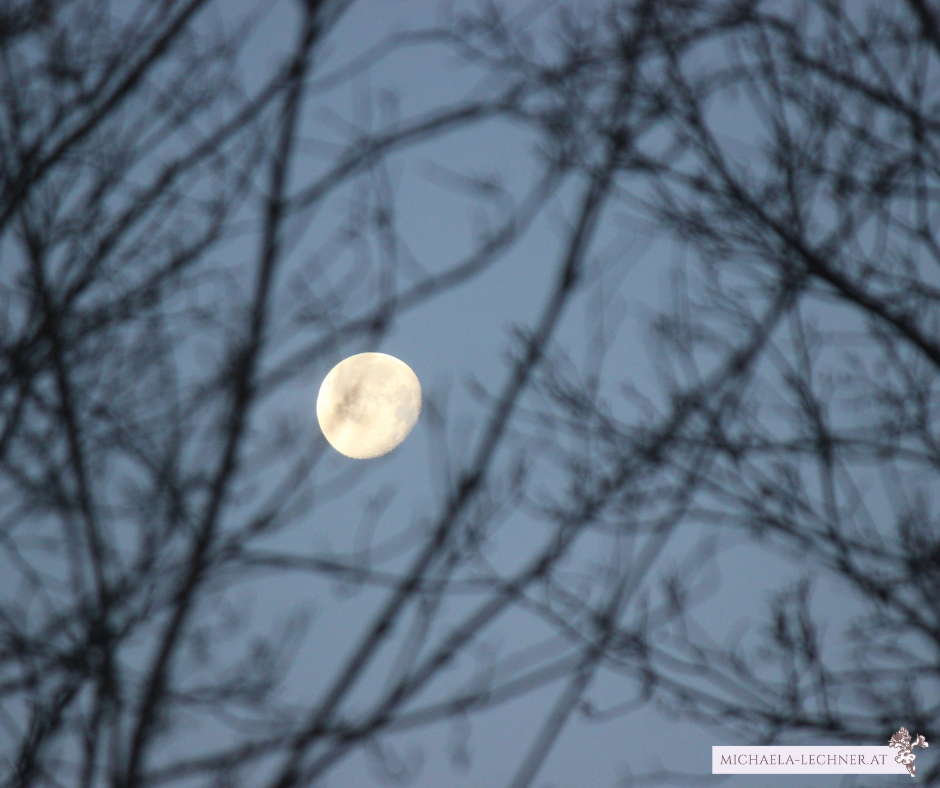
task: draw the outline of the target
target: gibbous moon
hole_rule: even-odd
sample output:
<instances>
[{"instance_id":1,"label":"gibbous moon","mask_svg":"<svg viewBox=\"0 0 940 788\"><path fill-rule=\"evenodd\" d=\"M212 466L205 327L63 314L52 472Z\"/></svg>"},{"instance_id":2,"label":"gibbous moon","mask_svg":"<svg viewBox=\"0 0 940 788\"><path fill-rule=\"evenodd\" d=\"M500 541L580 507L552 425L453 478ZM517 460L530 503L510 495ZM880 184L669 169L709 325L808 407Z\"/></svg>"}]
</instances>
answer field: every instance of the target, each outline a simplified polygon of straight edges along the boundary
<instances>
[{"instance_id":1,"label":"gibbous moon","mask_svg":"<svg viewBox=\"0 0 940 788\"><path fill-rule=\"evenodd\" d=\"M350 458L365 459L381 456L393 450L406 438L416 423L422 406L421 388L418 378L407 364L387 354L370 352L352 356L337 364L328 374L321 385L317 400L317 418L325 437L336 450Z\"/></svg>"}]
</instances>

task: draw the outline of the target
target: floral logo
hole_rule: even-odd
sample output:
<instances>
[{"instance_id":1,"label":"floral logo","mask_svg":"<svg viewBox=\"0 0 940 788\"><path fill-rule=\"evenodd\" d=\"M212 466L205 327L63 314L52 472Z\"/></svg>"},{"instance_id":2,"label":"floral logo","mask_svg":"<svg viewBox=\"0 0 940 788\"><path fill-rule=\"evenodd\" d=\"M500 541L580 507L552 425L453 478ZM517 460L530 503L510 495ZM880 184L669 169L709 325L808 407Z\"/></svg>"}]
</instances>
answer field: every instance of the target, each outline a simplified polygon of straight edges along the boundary
<instances>
[{"instance_id":1,"label":"floral logo","mask_svg":"<svg viewBox=\"0 0 940 788\"><path fill-rule=\"evenodd\" d=\"M906 728L901 727L899 731L893 735L889 741L889 747L901 750L895 757L894 761L905 766L913 778L916 772L916 767L913 762L916 757L913 751L913 746L920 746L925 748L929 746L923 735L918 735L916 741L912 742L910 734Z\"/></svg>"}]
</instances>

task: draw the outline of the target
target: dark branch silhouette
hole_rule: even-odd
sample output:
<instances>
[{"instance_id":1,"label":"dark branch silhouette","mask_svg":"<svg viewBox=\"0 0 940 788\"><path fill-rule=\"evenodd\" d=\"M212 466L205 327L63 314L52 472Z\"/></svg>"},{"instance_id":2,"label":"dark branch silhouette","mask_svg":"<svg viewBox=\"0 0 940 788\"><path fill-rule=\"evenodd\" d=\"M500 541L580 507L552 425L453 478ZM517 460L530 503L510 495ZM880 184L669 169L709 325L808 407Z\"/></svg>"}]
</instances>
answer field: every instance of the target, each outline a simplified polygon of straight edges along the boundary
<instances>
[{"instance_id":1,"label":"dark branch silhouette","mask_svg":"<svg viewBox=\"0 0 940 788\"><path fill-rule=\"evenodd\" d=\"M361 755L379 783L418 780L421 764L397 750L402 736L451 725L454 769L468 769L474 719L538 694L546 712L498 763L507 787L533 787L573 716L594 724L663 709L743 742L883 744L900 726L937 739L940 655L940 250L936 238L940 189L940 14L926 1L613 0L602 4L484 4L435 28L400 32L335 58L349 1L307 0L287 5L293 39L257 39L264 16L212 0L124 3L46 0L0 7L0 780L4 786L322 785ZM534 235L552 253L528 291L511 295L533 315L514 325L504 365L474 388L475 410L455 414L435 389L424 410L437 493L395 509L403 493L381 475L392 463L339 464L316 429L291 417L291 391L311 389L341 354L373 349L420 310L517 262ZM396 166L421 160L422 188L448 188L475 205L477 229L442 262L425 263L410 245ZM395 75L388 60L415 47L451 63L446 101L426 97L407 115L389 99L374 114L365 75ZM480 131L530 156L507 178L427 162L435 144ZM655 381L625 354L623 314L643 310ZM346 619L341 633L318 627L302 604L287 603L298 583L323 593L317 604ZM769 569L759 590L721 576L721 561L739 551ZM362 515L347 548L325 547L337 503ZM633 291L631 272L650 263L671 287L668 299ZM699 774L636 770L627 783L709 783L706 763ZM709 606L724 593L737 597L727 632L709 624ZM346 122L337 108L351 91L369 110ZM925 756L917 777L940 785L940 768ZM261 40L271 57L247 68Z\"/></svg>"}]
</instances>

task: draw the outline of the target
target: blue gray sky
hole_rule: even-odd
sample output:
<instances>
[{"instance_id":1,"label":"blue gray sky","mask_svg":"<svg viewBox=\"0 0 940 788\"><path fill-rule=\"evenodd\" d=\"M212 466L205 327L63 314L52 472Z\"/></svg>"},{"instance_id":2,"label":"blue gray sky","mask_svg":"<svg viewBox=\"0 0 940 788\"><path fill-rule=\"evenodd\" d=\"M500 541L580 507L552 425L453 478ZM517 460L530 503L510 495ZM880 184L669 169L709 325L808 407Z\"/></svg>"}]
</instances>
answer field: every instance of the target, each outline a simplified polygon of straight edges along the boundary
<instances>
[{"instance_id":1,"label":"blue gray sky","mask_svg":"<svg viewBox=\"0 0 940 788\"><path fill-rule=\"evenodd\" d=\"M278 405L304 437L316 436L314 403L320 382L333 363L354 352L379 350L401 358L418 373L429 407L404 445L384 459L362 466L331 452L318 472L326 488L352 473L350 485L301 526L280 537L285 549L346 553L391 539L441 506L447 473L440 461L442 440L455 468L470 456L487 411L475 388L495 393L506 378L513 330L530 328L544 303L560 261L566 226L573 220L575 189L563 189L543 210L523 239L483 275L399 317L383 340L348 344L310 369L278 397ZM490 205L452 187L456 174L497 181L516 198L531 186L537 160L535 136L520 126L501 120L469 127L389 157L380 175L393 200L402 280L441 270L463 259L483 228L497 226L503 215L499 199ZM602 280L588 284L564 320L557 339L576 365L587 368L597 343L593 318L602 299L610 344L602 368L607 400L615 411L630 414L617 392L625 382L655 401L664 391L649 330L651 319L667 302L673 272L689 260L670 238L652 234L626 195L609 206L591 250L592 261L616 260ZM406 118L480 92L480 72L459 61L444 45L416 44L385 56L330 91L310 96L305 109L311 156L301 158L291 179L301 183L317 172L316 152L342 143L349 130L381 127L394 112ZM739 743L720 729L682 721L651 702L632 713L601 724L574 714L535 783L542 788L614 787L623 777L664 768L704 776L710 771L710 745ZM510 704L454 724L388 737L383 741L418 773L414 786L469 788L504 785L561 686L553 685ZM264 618L285 614L296 601L311 611L310 625L290 677L302 694L315 690L346 657L378 599L374 592L300 578L246 590L244 599ZM711 569L715 592L695 613L700 625L718 640L758 615L769 593L806 569L744 543L723 546ZM361 0L348 9L318 57L317 76L342 67L390 35L451 22L456 7L424 0ZM295 15L290 3L272 3L242 60L249 85L295 34ZM319 250L344 222L365 208L355 184L330 201L297 236L292 256L297 262ZM513 613L491 630L455 670L546 637L545 629L523 613ZM495 561L510 565L531 546L532 521L516 513L493 535L487 547ZM327 780L329 786L365 786L377 781L368 756L360 753L344 761ZM599 708L614 706L629 696L629 683L603 672L591 685L585 697ZM668 547L655 571L676 565L704 533L684 528ZM727 785L841 785L841 778L729 778ZM726 133L738 136L745 152L756 129L751 115L730 108ZM833 616L835 637L847 603L836 588L815 597L816 611ZM508 3L520 15L539 9L533 28L553 23L553 3ZM382 261L374 242L358 261L370 276ZM379 500L387 507L371 532L363 524L365 511ZM340 287L341 266L333 265L320 284ZM360 690L367 695L382 686L381 669ZM435 430L429 409L444 415L443 434Z\"/></svg>"}]
</instances>

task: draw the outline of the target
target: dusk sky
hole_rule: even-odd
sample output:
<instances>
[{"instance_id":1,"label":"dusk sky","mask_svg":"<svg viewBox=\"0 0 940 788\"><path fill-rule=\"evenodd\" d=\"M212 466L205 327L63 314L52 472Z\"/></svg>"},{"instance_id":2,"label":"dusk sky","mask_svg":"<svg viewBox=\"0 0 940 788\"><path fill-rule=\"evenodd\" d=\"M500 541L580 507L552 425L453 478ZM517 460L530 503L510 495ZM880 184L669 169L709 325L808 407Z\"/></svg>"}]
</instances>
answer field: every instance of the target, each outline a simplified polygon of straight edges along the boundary
<instances>
[{"instance_id":1,"label":"dusk sky","mask_svg":"<svg viewBox=\"0 0 940 788\"><path fill-rule=\"evenodd\" d=\"M63 195L55 210L10 175L11 229L0 228L3 372L2 509L3 684L0 775L12 787L28 750L28 710L41 708L9 643L69 610L77 623L44 638L81 642L83 610L103 605L102 621L131 622L114 652L123 700L96 718L91 683L45 756L54 767L28 784L107 785L292 785L291 758L321 786L612 788L633 785L888 786L908 777L711 776L711 746L775 743L883 746L898 727L940 738L939 621L929 578L940 551L938 524L940 268L929 232L936 225L940 58L913 0L896 17L924 51L873 64L832 43L833 84L854 91L839 57L886 90L883 113L846 104L839 124L799 114L821 84L766 65L790 44L763 45L722 3L663 3L657 43L698 19L717 30L674 57L628 32L656 15L643 2L512 0L493 7L473 0L329 0L316 6L317 29L299 88L219 147L218 156L166 192L167 208L114 247L76 307L78 319L210 225L213 201L226 202L221 232L127 324L74 351L76 416L17 387L13 350L55 323L30 287L44 264L53 301L77 280L81 257L168 163L196 149L290 63L305 31L301 1L215 0L194 14L180 40L79 151L54 162L38 186ZM405 362L419 378L425 403L416 427L399 447L378 459L350 460L328 445L317 423L316 397L325 375L344 357L381 351ZM748 4L826 48L828 26L870 34L873 2L826 17L821 2ZM93 6L119 26L161 22L147 4L75 0L27 35L106 41L109 32L70 33L69 15ZM31 216L76 215L98 198L102 210L74 240L51 240L47 264L28 254ZM174 764L282 736L283 742L237 768L173 777ZM197 689L256 669L279 677L252 702ZM80 506L42 500L25 479L56 459ZM428 119L471 105L482 109L389 146L344 169L371 145ZM237 54L186 80L186 53L229 38ZM920 166L904 157L908 97L929 120ZM835 171L902 181L891 201L807 162L818 154ZM78 473L76 456L109 431L96 420L112 404L126 415L113 440ZM125 142L138 158L95 196L95 174ZM297 733L339 686L339 699L312 747ZM557 539L560 555L518 590L511 585ZM6 67L3 134L12 151L14 67ZM702 95L703 118L666 104L685 107L678 72ZM918 778L940 782L934 748L917 751ZM157 655L177 612L181 631L165 669ZM264 310L255 301L269 249L274 263ZM276 171L291 110L294 136L281 182ZM361 670L342 680L371 632L379 632ZM428 680L402 701L394 693L428 666ZM398 592L406 599L387 630L377 623ZM237 435L230 478L222 470L228 435ZM433 659L469 626L453 658ZM26 401L22 441L13 402ZM413 588L403 580L430 550ZM872 646L879 625L893 651ZM46 51L27 42L13 60ZM243 432L233 415L247 401ZM106 549L94 553L96 522ZM166 20L187 4L167 2Z\"/></svg>"}]
</instances>

